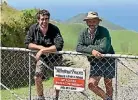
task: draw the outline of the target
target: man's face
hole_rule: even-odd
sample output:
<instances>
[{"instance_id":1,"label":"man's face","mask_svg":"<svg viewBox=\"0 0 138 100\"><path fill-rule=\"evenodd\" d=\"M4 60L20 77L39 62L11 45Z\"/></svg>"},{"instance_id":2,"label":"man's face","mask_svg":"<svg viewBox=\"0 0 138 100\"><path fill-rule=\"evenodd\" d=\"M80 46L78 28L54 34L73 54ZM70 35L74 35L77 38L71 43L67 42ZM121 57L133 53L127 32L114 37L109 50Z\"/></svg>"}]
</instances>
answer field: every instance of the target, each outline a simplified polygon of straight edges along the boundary
<instances>
[{"instance_id":1,"label":"man's face","mask_svg":"<svg viewBox=\"0 0 138 100\"><path fill-rule=\"evenodd\" d=\"M40 15L40 19L38 19L38 24L39 22L40 27L45 28L48 26L49 21L49 17L47 15L41 16L43 15Z\"/></svg>"},{"instance_id":2,"label":"man's face","mask_svg":"<svg viewBox=\"0 0 138 100\"><path fill-rule=\"evenodd\" d=\"M86 22L90 29L94 29L98 26L100 21L98 21L100 20L96 18L94 19L87 19Z\"/></svg>"}]
</instances>

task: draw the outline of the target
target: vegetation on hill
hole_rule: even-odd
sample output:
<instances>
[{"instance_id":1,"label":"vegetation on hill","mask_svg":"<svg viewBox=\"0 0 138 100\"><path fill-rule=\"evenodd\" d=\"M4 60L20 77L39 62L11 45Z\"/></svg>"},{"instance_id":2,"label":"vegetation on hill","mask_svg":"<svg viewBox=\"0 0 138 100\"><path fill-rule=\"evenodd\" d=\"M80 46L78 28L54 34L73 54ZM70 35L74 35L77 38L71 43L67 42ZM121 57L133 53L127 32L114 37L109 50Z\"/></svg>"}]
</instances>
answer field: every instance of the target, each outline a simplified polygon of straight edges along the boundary
<instances>
[{"instance_id":1,"label":"vegetation on hill","mask_svg":"<svg viewBox=\"0 0 138 100\"><path fill-rule=\"evenodd\" d=\"M36 22L35 15L38 10L39 9L28 9L20 11L17 10L11 7L6 4L3 4L1 5L2 9L2 16L1 29L1 42L2 46L13 47L25 47L24 42L24 40L28 27L32 24ZM138 34L134 32L126 30L122 30L125 29L119 26L114 26L114 24L110 25L110 24L108 21L104 20L102 21L106 23L103 23L104 26L110 26L110 28L108 27L112 38L112 42L113 46L115 49L116 53L131 54L138 54L138 45L137 47L138 39ZM80 31L86 27L86 25L82 23L81 22L83 17L81 13L78 18L76 15L76 19L74 18L71 20L63 23L52 20L51 19L51 23L53 23L57 25L60 29L61 33L63 36L65 42L64 46L64 50L75 50L78 38ZM11 17L8 17L9 16Z\"/></svg>"},{"instance_id":2,"label":"vegetation on hill","mask_svg":"<svg viewBox=\"0 0 138 100\"><path fill-rule=\"evenodd\" d=\"M10 6L5 2L4 1L1 5L1 17L0 15L1 19L1 22L0 23L7 22L10 20L12 20L12 18L17 19L20 17L21 12Z\"/></svg>"}]
</instances>

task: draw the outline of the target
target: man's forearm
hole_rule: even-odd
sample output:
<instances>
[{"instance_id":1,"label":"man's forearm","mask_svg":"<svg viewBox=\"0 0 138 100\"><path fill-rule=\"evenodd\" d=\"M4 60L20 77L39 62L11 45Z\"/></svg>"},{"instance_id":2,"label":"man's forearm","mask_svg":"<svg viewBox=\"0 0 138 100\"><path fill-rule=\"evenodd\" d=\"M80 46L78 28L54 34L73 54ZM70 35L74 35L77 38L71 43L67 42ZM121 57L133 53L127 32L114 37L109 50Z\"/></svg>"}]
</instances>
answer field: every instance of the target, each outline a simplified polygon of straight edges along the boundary
<instances>
[{"instance_id":1,"label":"man's forearm","mask_svg":"<svg viewBox=\"0 0 138 100\"><path fill-rule=\"evenodd\" d=\"M55 45L52 45L52 46L42 49L41 49L43 53L45 53L56 52L57 50Z\"/></svg>"},{"instance_id":2,"label":"man's forearm","mask_svg":"<svg viewBox=\"0 0 138 100\"><path fill-rule=\"evenodd\" d=\"M32 49L39 50L47 48L41 45L39 45L32 43L31 42L28 46L29 49Z\"/></svg>"}]
</instances>

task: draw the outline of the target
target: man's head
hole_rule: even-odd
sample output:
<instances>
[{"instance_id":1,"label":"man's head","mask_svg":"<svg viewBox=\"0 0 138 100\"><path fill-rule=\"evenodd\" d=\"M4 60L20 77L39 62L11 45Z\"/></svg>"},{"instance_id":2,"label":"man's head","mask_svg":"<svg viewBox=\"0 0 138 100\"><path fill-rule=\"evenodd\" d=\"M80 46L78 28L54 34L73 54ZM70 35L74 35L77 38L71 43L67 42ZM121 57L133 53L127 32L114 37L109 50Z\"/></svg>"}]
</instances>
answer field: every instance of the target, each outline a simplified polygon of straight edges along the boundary
<instances>
[{"instance_id":1,"label":"man's head","mask_svg":"<svg viewBox=\"0 0 138 100\"><path fill-rule=\"evenodd\" d=\"M36 15L38 23L39 23L40 27L45 28L47 27L49 22L50 16L50 15L49 11L45 10L40 10Z\"/></svg>"},{"instance_id":2,"label":"man's head","mask_svg":"<svg viewBox=\"0 0 138 100\"><path fill-rule=\"evenodd\" d=\"M97 12L88 12L88 14L86 18L84 18L84 22L85 20L86 22L89 27L89 28L94 29L96 29L100 22L101 21L102 21L99 17Z\"/></svg>"}]
</instances>

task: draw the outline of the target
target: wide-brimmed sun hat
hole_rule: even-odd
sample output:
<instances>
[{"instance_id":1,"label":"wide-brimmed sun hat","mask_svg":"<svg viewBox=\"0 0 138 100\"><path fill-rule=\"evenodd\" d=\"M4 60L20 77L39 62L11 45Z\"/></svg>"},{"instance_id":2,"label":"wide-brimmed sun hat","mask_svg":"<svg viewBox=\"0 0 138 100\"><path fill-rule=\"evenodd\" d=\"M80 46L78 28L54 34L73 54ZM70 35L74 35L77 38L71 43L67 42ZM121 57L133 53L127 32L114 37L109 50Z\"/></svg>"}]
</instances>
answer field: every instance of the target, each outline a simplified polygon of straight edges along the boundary
<instances>
[{"instance_id":1,"label":"wide-brimmed sun hat","mask_svg":"<svg viewBox=\"0 0 138 100\"><path fill-rule=\"evenodd\" d=\"M95 19L96 18L100 20L98 21L102 21L101 17L100 19L97 12L94 12L90 11L90 13L89 11L87 15L84 19L84 21L88 20L89 19Z\"/></svg>"}]
</instances>

